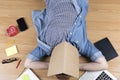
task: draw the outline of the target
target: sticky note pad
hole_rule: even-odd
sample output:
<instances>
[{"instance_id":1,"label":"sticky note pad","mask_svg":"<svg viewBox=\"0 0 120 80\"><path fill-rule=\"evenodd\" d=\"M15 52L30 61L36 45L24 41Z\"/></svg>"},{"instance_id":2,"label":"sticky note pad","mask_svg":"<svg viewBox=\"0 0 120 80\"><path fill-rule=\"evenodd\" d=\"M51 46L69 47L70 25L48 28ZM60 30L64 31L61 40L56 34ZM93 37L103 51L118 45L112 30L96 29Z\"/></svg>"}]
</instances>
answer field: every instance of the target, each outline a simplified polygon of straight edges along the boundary
<instances>
[{"instance_id":1,"label":"sticky note pad","mask_svg":"<svg viewBox=\"0 0 120 80\"><path fill-rule=\"evenodd\" d=\"M6 49L5 49L7 56L10 56L15 54L19 52L18 51L16 45L15 45L11 47L10 47Z\"/></svg>"},{"instance_id":2,"label":"sticky note pad","mask_svg":"<svg viewBox=\"0 0 120 80\"><path fill-rule=\"evenodd\" d=\"M30 79L29 75L25 74L22 76L22 80L30 80Z\"/></svg>"}]
</instances>

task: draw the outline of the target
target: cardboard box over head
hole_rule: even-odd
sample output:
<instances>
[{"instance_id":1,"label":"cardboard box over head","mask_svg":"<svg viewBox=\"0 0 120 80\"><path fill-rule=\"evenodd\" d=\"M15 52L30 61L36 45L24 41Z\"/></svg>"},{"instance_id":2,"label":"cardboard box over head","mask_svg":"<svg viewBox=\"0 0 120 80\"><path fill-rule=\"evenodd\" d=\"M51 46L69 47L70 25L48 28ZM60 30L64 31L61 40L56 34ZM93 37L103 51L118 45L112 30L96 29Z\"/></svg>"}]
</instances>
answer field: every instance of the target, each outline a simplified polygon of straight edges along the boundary
<instances>
[{"instance_id":1,"label":"cardboard box over head","mask_svg":"<svg viewBox=\"0 0 120 80\"><path fill-rule=\"evenodd\" d=\"M63 74L61 73L77 78L79 78L79 56L77 48L72 45L71 44L66 42L61 42L63 43L58 44L53 50L51 55L50 62L48 70L48 76L54 76L52 75Z\"/></svg>"}]
</instances>

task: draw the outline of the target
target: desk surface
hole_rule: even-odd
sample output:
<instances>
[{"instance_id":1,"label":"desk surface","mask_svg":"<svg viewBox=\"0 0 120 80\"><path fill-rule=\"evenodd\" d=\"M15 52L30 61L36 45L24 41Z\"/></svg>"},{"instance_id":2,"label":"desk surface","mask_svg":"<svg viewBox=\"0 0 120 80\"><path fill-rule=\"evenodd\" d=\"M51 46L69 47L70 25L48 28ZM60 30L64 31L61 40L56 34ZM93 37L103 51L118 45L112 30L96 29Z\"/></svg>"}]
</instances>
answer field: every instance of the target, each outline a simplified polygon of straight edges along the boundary
<instances>
[{"instance_id":1,"label":"desk surface","mask_svg":"<svg viewBox=\"0 0 120 80\"><path fill-rule=\"evenodd\" d=\"M3 58L4 59L12 57L17 57L21 59L22 60L17 70L16 68L16 64L17 66L18 61L12 63L4 64L0 63L0 80L14 80L20 75L24 68L23 64L25 59L28 54L29 53L35 48L37 44L36 37L36 32L33 26L33 24L31 18L31 14L32 10L40 10L46 7L43 0L4 0L0 0L0 56L1 54L0 59L1 62ZM94 42L103 38L107 36L110 40L117 51L119 55L120 53L120 37L119 39L120 33L120 7L120 1L118 0L111 0L107 1L103 0L90 0L89 13L87 17L87 29L88 37L90 40L90 41ZM17 25L16 20L22 17L24 17L29 27L29 29L23 32L19 32L19 34L13 37L10 37L6 36L6 29L7 29L9 25ZM109 70L112 74L118 78L120 77L120 57L118 57L110 61L109 62ZM5 50L8 46L5 45L11 40L12 40L16 41L11 45L17 45L18 50L19 50L18 54L8 57L6 55ZM58 79L54 76L55 77L47 77L47 70L32 70L43 80L56 80ZM75 80L74 78L70 78L70 80ZM80 60L81 61L85 59Z\"/></svg>"}]
</instances>

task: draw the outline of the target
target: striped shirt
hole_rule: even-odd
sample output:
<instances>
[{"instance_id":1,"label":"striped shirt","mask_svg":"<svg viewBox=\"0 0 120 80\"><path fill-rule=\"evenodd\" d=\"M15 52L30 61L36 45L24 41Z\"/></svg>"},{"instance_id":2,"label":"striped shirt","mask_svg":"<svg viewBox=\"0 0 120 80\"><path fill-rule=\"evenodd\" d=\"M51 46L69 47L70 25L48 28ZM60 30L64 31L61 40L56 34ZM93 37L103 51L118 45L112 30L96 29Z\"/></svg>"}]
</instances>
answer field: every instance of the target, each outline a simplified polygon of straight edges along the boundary
<instances>
[{"instance_id":1,"label":"striped shirt","mask_svg":"<svg viewBox=\"0 0 120 80\"><path fill-rule=\"evenodd\" d=\"M46 0L46 11L47 15L45 16L47 16L47 20L45 24L46 24L47 30L45 32L45 41L49 46L54 47L59 43L63 41L66 41L68 34L70 31L73 25L73 23L74 23L77 16L77 13L72 2L72 0Z\"/></svg>"}]
</instances>

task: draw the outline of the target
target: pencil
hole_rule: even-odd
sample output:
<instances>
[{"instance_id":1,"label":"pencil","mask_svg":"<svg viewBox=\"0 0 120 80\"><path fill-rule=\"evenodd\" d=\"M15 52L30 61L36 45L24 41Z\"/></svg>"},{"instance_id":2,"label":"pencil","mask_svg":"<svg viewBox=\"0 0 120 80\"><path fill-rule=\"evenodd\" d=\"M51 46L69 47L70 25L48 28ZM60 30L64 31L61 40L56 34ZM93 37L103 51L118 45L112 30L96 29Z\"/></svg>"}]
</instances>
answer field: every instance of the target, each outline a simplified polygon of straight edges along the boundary
<instances>
[{"instance_id":1,"label":"pencil","mask_svg":"<svg viewBox=\"0 0 120 80\"><path fill-rule=\"evenodd\" d=\"M21 61L20 59L17 64L16 68L18 68L19 64L20 66Z\"/></svg>"}]
</instances>

